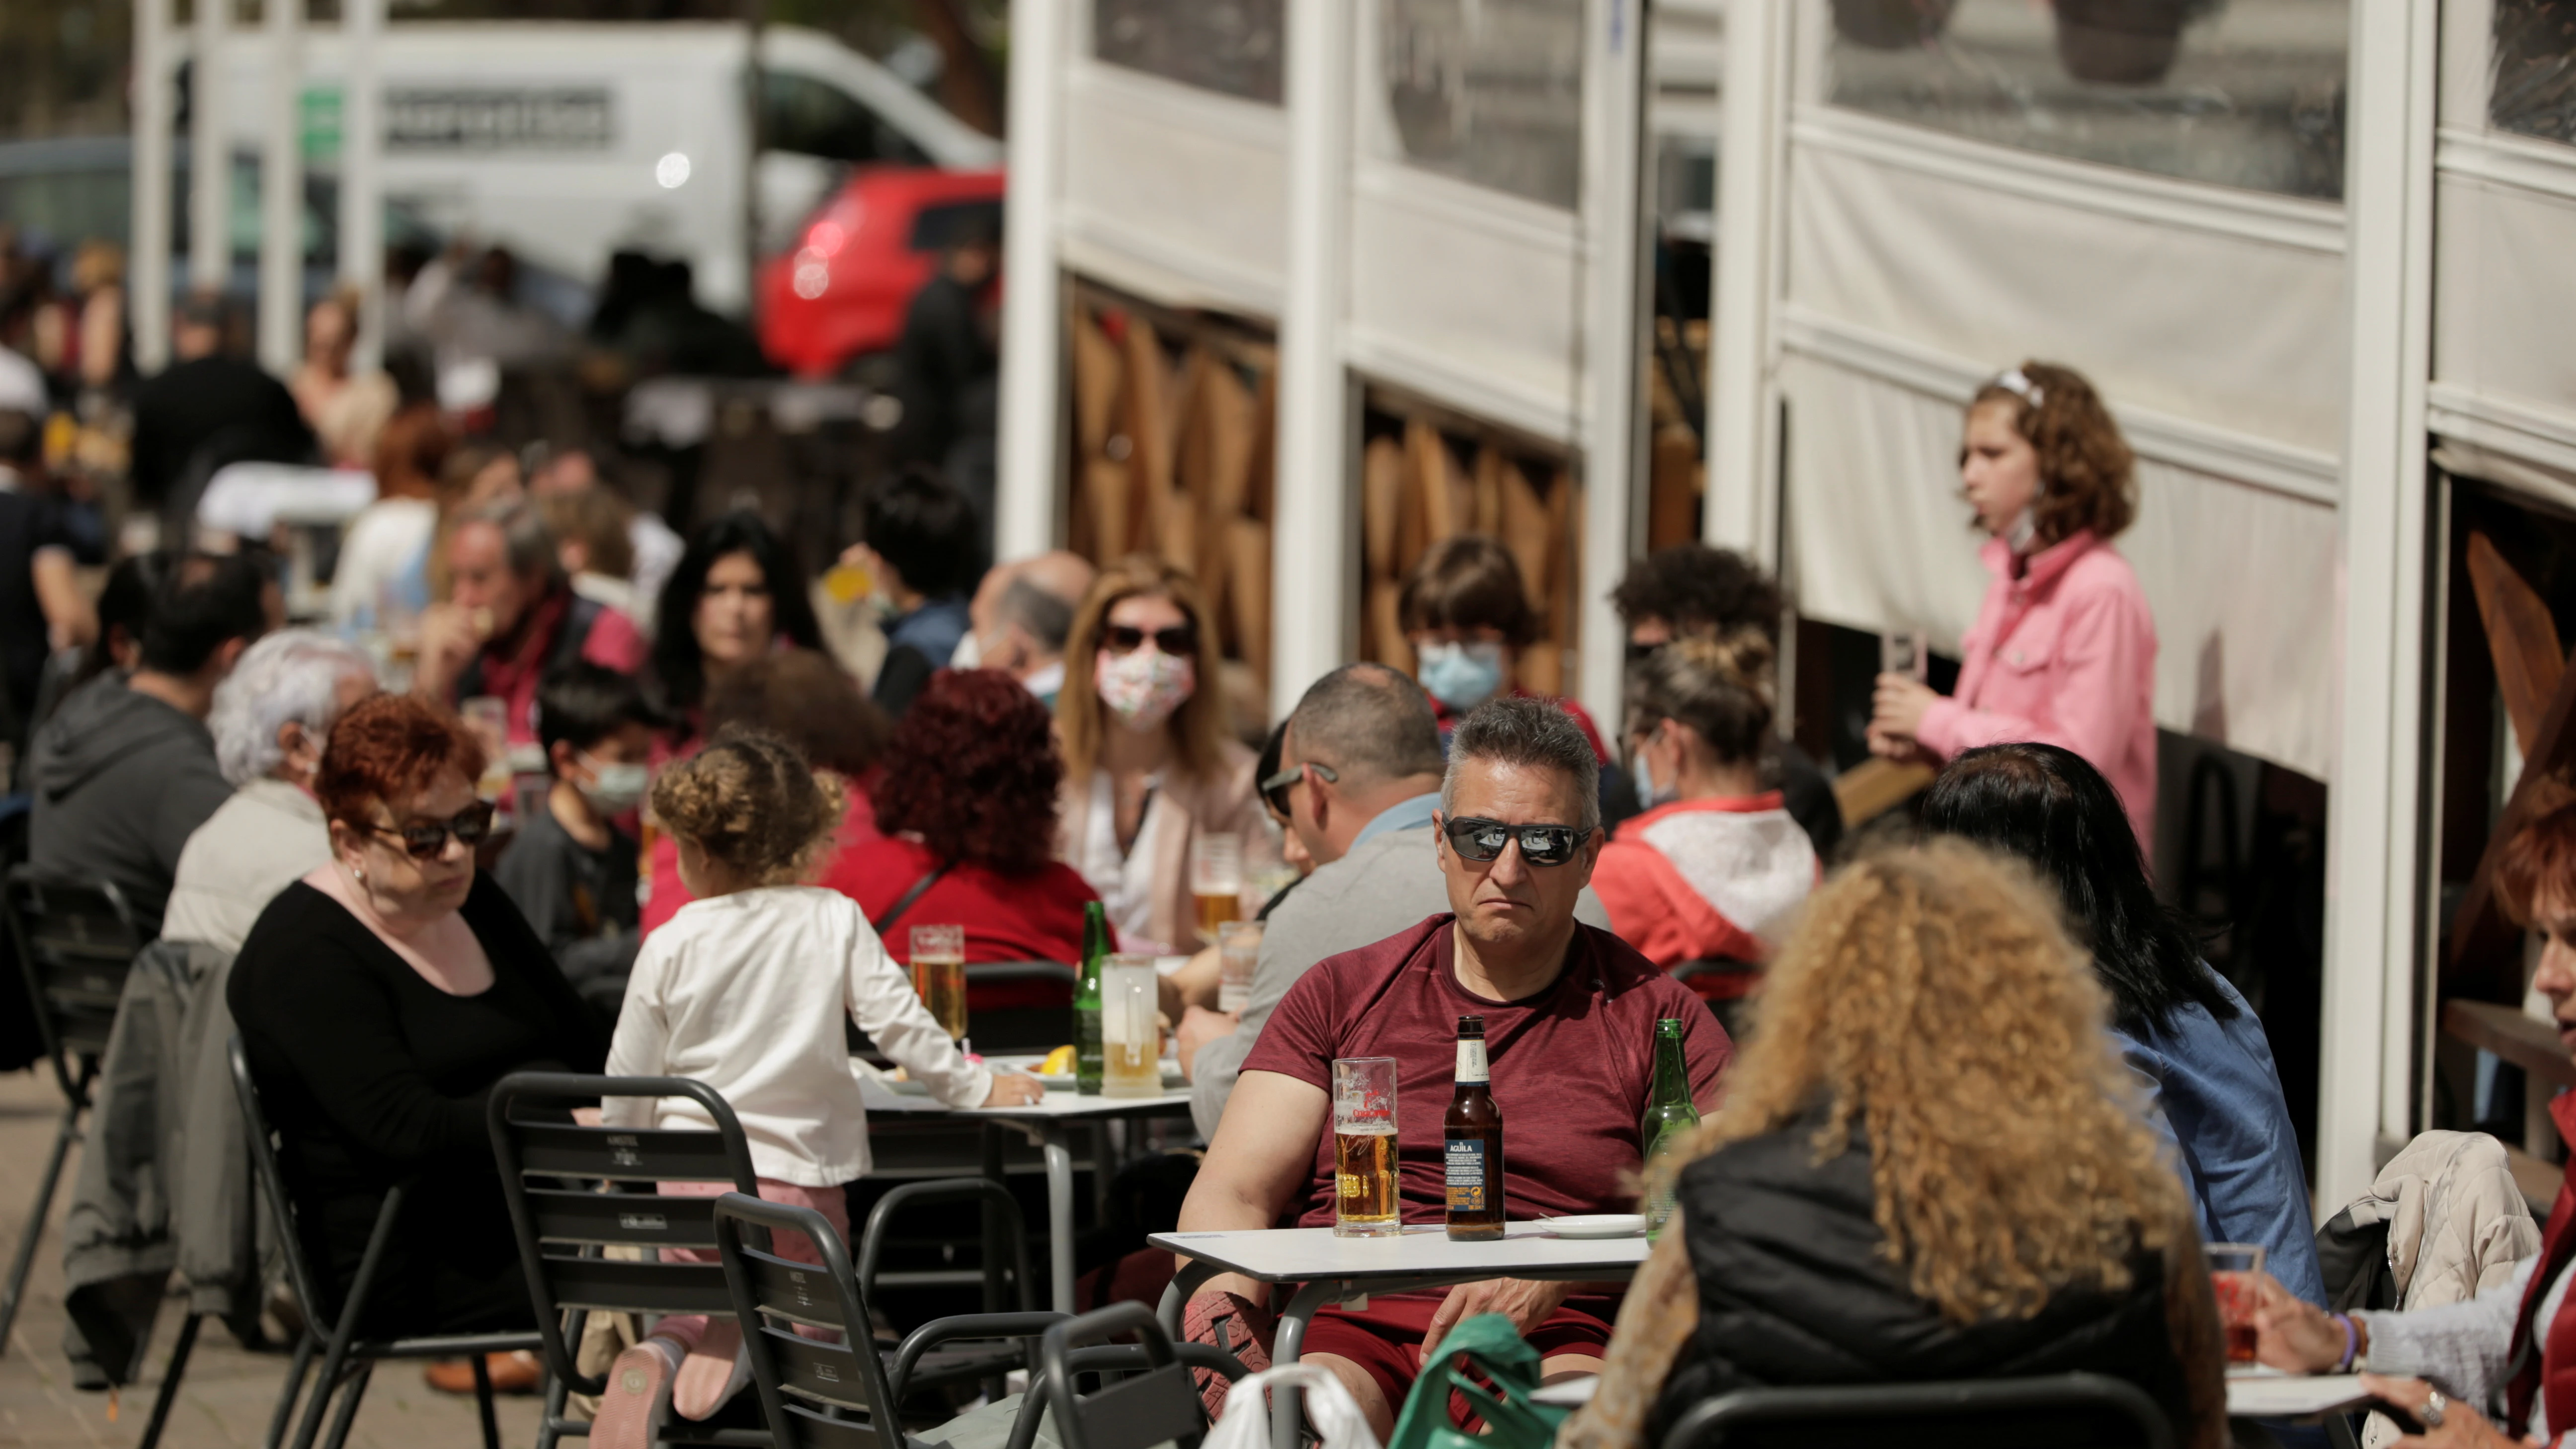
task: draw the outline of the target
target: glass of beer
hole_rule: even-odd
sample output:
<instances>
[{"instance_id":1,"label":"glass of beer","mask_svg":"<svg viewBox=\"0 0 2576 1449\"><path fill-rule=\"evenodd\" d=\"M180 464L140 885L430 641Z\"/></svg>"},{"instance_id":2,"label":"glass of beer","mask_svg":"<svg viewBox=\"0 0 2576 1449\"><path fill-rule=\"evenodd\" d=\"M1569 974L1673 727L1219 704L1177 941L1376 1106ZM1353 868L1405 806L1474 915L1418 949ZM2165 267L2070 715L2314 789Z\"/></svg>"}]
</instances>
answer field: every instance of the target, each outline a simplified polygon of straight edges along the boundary
<instances>
[{"instance_id":1,"label":"glass of beer","mask_svg":"<svg viewBox=\"0 0 2576 1449\"><path fill-rule=\"evenodd\" d=\"M1158 1015L1159 979L1152 956L1115 953L1106 958L1101 971L1103 1068L1101 1096L1113 1098L1148 1098L1162 1096Z\"/></svg>"},{"instance_id":2,"label":"glass of beer","mask_svg":"<svg viewBox=\"0 0 2576 1449\"><path fill-rule=\"evenodd\" d=\"M2211 1272L2213 1292L2224 1331L2227 1361L2232 1364L2254 1364L2259 1337L2256 1319L2258 1300L2258 1277L2264 1269L2265 1249L2261 1245L2213 1243L2204 1246L2204 1256Z\"/></svg>"},{"instance_id":3,"label":"glass of beer","mask_svg":"<svg viewBox=\"0 0 2576 1449\"><path fill-rule=\"evenodd\" d=\"M1199 935L1206 944L1218 943L1223 925L1243 914L1240 904L1243 876L1243 855L1241 837L1228 833L1199 834L1190 841L1189 867Z\"/></svg>"},{"instance_id":4,"label":"glass of beer","mask_svg":"<svg viewBox=\"0 0 2576 1449\"><path fill-rule=\"evenodd\" d=\"M1402 1233L1397 1154L1397 1062L1389 1056L1333 1060L1334 1142L1337 1186L1335 1236L1394 1236Z\"/></svg>"},{"instance_id":5,"label":"glass of beer","mask_svg":"<svg viewBox=\"0 0 2576 1449\"><path fill-rule=\"evenodd\" d=\"M1248 1005L1264 929L1263 922L1229 921L1220 924L1216 937L1220 953L1221 974L1218 1007L1220 1011L1239 1012Z\"/></svg>"},{"instance_id":6,"label":"glass of beer","mask_svg":"<svg viewBox=\"0 0 2576 1449\"><path fill-rule=\"evenodd\" d=\"M510 745L508 739L508 706L505 700L492 696L477 696L460 701L459 712L461 721L482 746L485 753L483 772L477 783L477 793L482 799L498 803L509 799L513 775Z\"/></svg>"},{"instance_id":7,"label":"glass of beer","mask_svg":"<svg viewBox=\"0 0 2576 1449\"><path fill-rule=\"evenodd\" d=\"M963 1039L969 1032L964 965L964 929L962 925L926 925L910 928L910 969L914 988L924 1005L952 1039Z\"/></svg>"}]
</instances>

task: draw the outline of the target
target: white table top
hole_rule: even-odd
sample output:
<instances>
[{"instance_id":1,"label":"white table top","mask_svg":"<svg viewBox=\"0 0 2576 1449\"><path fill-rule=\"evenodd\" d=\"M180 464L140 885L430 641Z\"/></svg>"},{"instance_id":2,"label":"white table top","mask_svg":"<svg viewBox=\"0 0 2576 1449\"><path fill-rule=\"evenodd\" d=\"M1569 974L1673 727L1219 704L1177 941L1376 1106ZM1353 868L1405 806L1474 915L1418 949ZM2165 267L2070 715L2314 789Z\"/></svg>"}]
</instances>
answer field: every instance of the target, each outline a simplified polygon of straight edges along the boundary
<instances>
[{"instance_id":1,"label":"white table top","mask_svg":"<svg viewBox=\"0 0 2576 1449\"><path fill-rule=\"evenodd\" d=\"M1652 1245L1644 1236L1609 1239L1559 1238L1537 1222L1511 1222L1500 1241L1452 1242L1440 1224L1409 1224L1401 1236L1338 1238L1330 1227L1154 1234L1150 1244L1269 1283L1323 1280L1363 1280L1468 1274L1515 1275L1541 1270L1555 1274L1596 1271L1604 1278L1625 1279L1643 1263Z\"/></svg>"},{"instance_id":2,"label":"white table top","mask_svg":"<svg viewBox=\"0 0 2576 1449\"><path fill-rule=\"evenodd\" d=\"M1187 1089L1169 1091L1149 1098L1114 1098L1082 1095L1070 1090L1048 1090L1038 1103L992 1108L951 1108L930 1096L897 1092L889 1085L862 1072L858 1078L864 1104L869 1114L908 1115L953 1115L1000 1120L1022 1120L1113 1117L1127 1115L1169 1115L1188 1111L1191 1097Z\"/></svg>"},{"instance_id":3,"label":"white table top","mask_svg":"<svg viewBox=\"0 0 2576 1449\"><path fill-rule=\"evenodd\" d=\"M2227 1380L2227 1413L2232 1417L2269 1418L2307 1418L2350 1409L2375 1401L2360 1388L2357 1374L2304 1376L2231 1371Z\"/></svg>"}]
</instances>

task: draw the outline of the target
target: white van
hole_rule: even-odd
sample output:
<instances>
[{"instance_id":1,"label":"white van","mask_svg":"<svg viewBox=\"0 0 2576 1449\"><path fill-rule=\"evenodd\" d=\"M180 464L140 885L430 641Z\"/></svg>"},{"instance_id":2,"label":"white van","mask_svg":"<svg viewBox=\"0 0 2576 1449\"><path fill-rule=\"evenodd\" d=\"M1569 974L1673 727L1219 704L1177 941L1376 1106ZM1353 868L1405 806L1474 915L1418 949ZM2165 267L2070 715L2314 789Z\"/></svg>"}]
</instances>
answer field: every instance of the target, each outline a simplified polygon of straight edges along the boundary
<instances>
[{"instance_id":1,"label":"white van","mask_svg":"<svg viewBox=\"0 0 2576 1449\"><path fill-rule=\"evenodd\" d=\"M546 269L597 285L612 251L629 247L692 263L699 300L716 311L747 315L754 247L746 247L746 181L753 173L745 79L751 74L749 29L718 23L400 22L386 28L376 49L383 96L383 193L441 233L501 245ZM758 169L763 252L783 243L849 164L877 162L975 169L1001 165L1003 143L970 128L887 69L819 31L775 24L761 30L762 155ZM315 27L303 35L300 94L309 168L334 171L344 50L336 27ZM237 152L256 152L264 127L273 45L259 30L232 31L223 44L224 109Z\"/></svg>"}]
</instances>

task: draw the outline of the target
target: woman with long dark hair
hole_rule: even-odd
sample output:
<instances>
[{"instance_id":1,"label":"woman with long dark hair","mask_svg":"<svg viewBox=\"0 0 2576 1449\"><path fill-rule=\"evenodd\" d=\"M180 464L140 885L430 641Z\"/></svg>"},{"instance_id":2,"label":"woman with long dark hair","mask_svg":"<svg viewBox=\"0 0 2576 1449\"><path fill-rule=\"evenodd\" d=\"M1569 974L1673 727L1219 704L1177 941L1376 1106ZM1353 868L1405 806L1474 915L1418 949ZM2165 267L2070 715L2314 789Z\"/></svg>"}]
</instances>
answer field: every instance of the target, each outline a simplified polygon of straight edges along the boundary
<instances>
[{"instance_id":1,"label":"woman with long dark hair","mask_svg":"<svg viewBox=\"0 0 2576 1449\"><path fill-rule=\"evenodd\" d=\"M2263 1027L2234 988L2204 962L2190 924L2155 897L2121 797L2101 772L2071 750L2048 744L2014 742L1966 751L1936 779L1926 799L1922 822L1928 831L1959 836L2028 861L2057 890L2071 934L2091 952L2094 969L2112 999L2112 1028L2128 1065L2149 1089L2157 1121L2173 1138L2208 1240L2263 1244L2272 1273L2310 1303L2324 1301L2300 1150Z\"/></svg>"},{"instance_id":2,"label":"woman with long dark hair","mask_svg":"<svg viewBox=\"0 0 2576 1449\"><path fill-rule=\"evenodd\" d=\"M659 597L657 635L650 658L651 697L658 708L696 733L712 682L784 645L821 650L820 631L801 577L782 542L757 514L744 509L717 518L695 530Z\"/></svg>"}]
</instances>

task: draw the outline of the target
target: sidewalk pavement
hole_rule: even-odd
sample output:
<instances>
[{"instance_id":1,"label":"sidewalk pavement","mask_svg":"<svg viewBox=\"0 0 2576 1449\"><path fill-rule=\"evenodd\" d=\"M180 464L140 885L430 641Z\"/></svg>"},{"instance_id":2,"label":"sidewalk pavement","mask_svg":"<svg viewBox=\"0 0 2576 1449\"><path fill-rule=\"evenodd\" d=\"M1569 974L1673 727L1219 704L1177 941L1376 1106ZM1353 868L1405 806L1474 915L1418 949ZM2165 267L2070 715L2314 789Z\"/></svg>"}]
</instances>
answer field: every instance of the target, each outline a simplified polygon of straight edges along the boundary
<instances>
[{"instance_id":1,"label":"sidewalk pavement","mask_svg":"<svg viewBox=\"0 0 2576 1449\"><path fill-rule=\"evenodd\" d=\"M0 1449L131 1449L139 1440L182 1316L182 1300L164 1302L144 1379L120 1393L117 1420L109 1422L107 1394L74 1391L60 1346L63 1317L59 1223L78 1164L77 1149L55 1198L24 1301L0 1359ZM162 1443L168 1449L260 1449L285 1370L286 1354L244 1352L220 1322L204 1324ZM448 1396L427 1389L417 1364L387 1363L376 1371L349 1440L352 1449L479 1449L481 1438L472 1396ZM63 1104L49 1071L0 1074L0 1256L16 1247ZM511 1449L525 1449L535 1443L539 1403L533 1396L505 1396L499 1401L502 1442Z\"/></svg>"}]
</instances>

